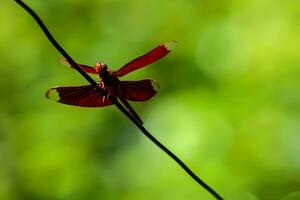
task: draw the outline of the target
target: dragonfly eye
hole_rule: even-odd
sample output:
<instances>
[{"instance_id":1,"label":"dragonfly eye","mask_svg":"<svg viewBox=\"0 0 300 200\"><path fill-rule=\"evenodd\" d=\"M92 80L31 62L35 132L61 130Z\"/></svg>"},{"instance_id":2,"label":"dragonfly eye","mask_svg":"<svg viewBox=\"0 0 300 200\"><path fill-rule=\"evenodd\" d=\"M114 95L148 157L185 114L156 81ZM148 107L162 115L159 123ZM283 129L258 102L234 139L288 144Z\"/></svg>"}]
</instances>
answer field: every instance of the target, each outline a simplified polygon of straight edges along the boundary
<instances>
[{"instance_id":1,"label":"dragonfly eye","mask_svg":"<svg viewBox=\"0 0 300 200\"><path fill-rule=\"evenodd\" d=\"M95 67L98 72L107 71L107 65L105 63L101 62L97 62L95 66Z\"/></svg>"}]
</instances>

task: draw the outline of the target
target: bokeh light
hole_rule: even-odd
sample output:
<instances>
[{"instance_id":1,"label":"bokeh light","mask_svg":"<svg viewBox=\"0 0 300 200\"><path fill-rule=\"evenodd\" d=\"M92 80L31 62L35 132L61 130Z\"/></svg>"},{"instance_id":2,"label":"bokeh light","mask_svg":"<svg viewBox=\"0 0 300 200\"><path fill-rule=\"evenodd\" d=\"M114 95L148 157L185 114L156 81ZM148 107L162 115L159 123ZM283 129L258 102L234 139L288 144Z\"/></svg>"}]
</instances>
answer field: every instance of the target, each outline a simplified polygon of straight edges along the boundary
<instances>
[{"instance_id":1,"label":"bokeh light","mask_svg":"<svg viewBox=\"0 0 300 200\"><path fill-rule=\"evenodd\" d=\"M157 138L190 166L198 175L227 199L246 200L271 199L299 199L300 183L300 2L296 0L283 1L261 0L202 1L192 0L99 0L81 1L77 0L49 1L30 0L25 2L37 12L60 43L78 62L92 65L99 60L104 61L113 69L117 69L132 59L146 52L162 42L176 40L178 44L176 49L161 61L126 76L121 80L136 80L151 77L160 83L161 88L157 96L148 102L132 104L145 122L145 127ZM2 1L0 8L0 53L1 57L0 76L0 199L6 200L29 199L93 200L104 199L120 200L157 199L163 200L204 199L214 199L195 183L167 156L149 141L114 107L91 109L68 106L49 101L44 96L45 91L54 85L83 85L88 83L76 72L62 65L56 60L61 56L50 44L32 18L13 1Z\"/></svg>"}]
</instances>

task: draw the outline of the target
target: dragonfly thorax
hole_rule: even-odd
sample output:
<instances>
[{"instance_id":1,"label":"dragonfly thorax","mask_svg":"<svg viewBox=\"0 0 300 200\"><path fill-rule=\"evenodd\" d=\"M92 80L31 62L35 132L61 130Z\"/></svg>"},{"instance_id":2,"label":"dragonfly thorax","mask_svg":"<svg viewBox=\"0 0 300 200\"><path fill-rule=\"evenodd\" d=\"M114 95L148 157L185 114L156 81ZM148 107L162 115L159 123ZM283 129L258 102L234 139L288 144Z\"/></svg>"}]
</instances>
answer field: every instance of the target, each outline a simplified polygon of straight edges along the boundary
<instances>
[{"instance_id":1,"label":"dragonfly thorax","mask_svg":"<svg viewBox=\"0 0 300 200\"><path fill-rule=\"evenodd\" d=\"M115 72L108 68L107 65L102 62L97 62L95 66L95 67L99 74L99 76L101 80L105 85L107 87L113 87L118 86L120 81L119 81L118 77L117 77Z\"/></svg>"}]
</instances>

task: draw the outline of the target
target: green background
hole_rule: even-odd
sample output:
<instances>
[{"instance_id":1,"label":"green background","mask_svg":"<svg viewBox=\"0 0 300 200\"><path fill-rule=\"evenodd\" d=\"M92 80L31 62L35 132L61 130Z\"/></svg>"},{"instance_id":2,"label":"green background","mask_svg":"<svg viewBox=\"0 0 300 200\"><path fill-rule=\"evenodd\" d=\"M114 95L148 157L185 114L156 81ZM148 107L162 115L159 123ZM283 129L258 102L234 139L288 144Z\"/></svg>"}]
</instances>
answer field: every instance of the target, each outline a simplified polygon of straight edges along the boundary
<instances>
[{"instance_id":1,"label":"green background","mask_svg":"<svg viewBox=\"0 0 300 200\"><path fill-rule=\"evenodd\" d=\"M163 42L175 40L179 43L175 50L157 63L126 76L121 80L136 80L151 77L160 83L161 89L154 99L144 103L132 103L144 121L146 128L185 162L205 181L227 199L247 200L266 199L300 199L300 4L297 0L278 1L274 0L95 0L86 1L74 0L56 1L26 0L28 4L37 12L60 43L78 62L92 65L99 60L103 61L115 70L132 59L144 53ZM76 72L60 64L57 60L60 56L47 40L31 17L13 1L2 1L0 8L0 88L1 92L0 107L0 200L30 199L93 200L99 199L128 200L153 200L213 199L206 190L200 187L174 162L140 133L134 125L113 106L93 109L68 106L49 101L43 96L46 90L56 85L83 85L88 83Z\"/></svg>"}]
</instances>

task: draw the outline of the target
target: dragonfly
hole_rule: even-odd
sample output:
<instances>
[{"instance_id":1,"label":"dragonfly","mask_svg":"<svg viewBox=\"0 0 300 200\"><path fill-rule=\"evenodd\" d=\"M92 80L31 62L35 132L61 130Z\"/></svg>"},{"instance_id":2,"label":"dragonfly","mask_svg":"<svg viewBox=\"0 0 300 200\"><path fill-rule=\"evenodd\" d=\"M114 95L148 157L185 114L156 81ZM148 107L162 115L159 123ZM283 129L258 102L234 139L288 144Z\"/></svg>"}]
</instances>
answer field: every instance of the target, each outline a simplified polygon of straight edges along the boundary
<instances>
[{"instance_id":1,"label":"dragonfly","mask_svg":"<svg viewBox=\"0 0 300 200\"><path fill-rule=\"evenodd\" d=\"M113 103L108 96L112 96L119 99L133 117L143 125L143 122L128 101L133 101L142 102L151 99L157 92L159 88L159 84L155 81L151 79L146 79L135 81L120 81L119 77L121 77L131 72L146 66L159 60L171 52L176 45L176 41L171 41L159 45L145 54L136 58L124 65L119 69L115 71L109 68L105 63L99 61L93 66L94 67L82 64L78 64L81 69L87 73L96 74L100 77L100 81L96 83L105 91L105 94L100 94L92 85L74 86L57 86L49 89L46 93L46 98L53 100L57 102L69 105L85 107L102 107L114 104ZM60 60L69 67L73 68L71 64L64 58Z\"/></svg>"}]
</instances>

